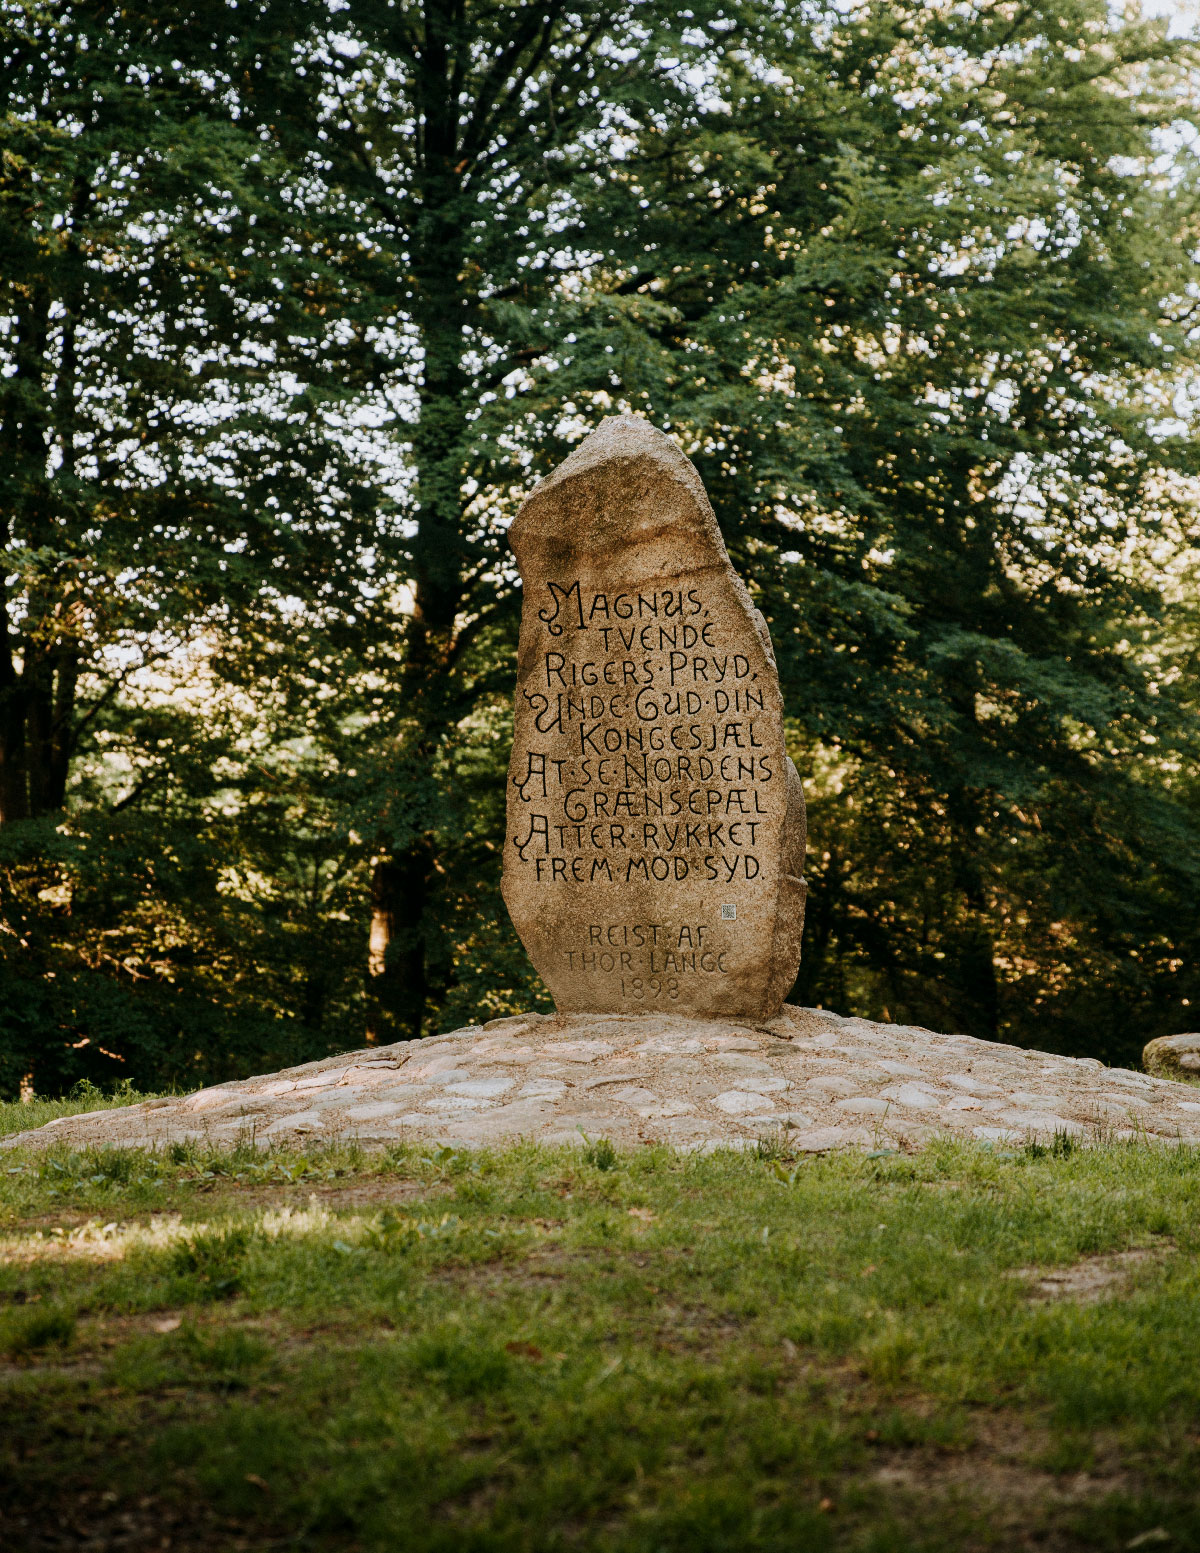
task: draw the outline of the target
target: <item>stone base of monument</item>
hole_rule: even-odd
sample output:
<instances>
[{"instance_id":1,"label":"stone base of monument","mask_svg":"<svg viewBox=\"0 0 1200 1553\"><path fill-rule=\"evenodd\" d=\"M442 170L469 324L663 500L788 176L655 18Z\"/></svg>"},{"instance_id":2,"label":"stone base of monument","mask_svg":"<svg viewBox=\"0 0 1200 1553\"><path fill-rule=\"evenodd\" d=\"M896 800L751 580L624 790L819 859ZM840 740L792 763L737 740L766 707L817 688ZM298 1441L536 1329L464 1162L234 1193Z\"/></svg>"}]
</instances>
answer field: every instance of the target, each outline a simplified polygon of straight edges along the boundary
<instances>
[{"instance_id":1,"label":"stone base of monument","mask_svg":"<svg viewBox=\"0 0 1200 1553\"><path fill-rule=\"evenodd\" d=\"M684 1149L744 1148L770 1138L795 1151L916 1147L940 1136L1005 1146L1068 1136L1084 1143L1124 1138L1200 1142L1200 1088L1079 1059L787 1006L767 1025L649 1015L521 1015L426 1040L368 1049L178 1097L66 1118L4 1140L4 1144L153 1147L188 1141L221 1146L252 1138L265 1145L355 1139L374 1147L399 1142L427 1142L474 1148L526 1139L546 1145L605 1138L623 1147L661 1143Z\"/></svg>"}]
</instances>

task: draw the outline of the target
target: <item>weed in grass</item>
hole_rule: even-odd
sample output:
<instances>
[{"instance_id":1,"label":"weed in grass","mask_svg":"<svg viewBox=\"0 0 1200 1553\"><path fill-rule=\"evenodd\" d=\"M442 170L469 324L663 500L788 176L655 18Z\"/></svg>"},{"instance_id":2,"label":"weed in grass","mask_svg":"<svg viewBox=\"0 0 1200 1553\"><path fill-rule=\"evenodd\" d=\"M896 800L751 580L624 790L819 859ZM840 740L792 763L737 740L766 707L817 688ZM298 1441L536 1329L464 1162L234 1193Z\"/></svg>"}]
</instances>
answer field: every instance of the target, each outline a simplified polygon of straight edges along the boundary
<instances>
[{"instance_id":1,"label":"weed in grass","mask_svg":"<svg viewBox=\"0 0 1200 1553\"><path fill-rule=\"evenodd\" d=\"M87 1077L77 1081L68 1092L67 1098L72 1101L78 1101L88 1105L100 1105L106 1097L103 1090Z\"/></svg>"},{"instance_id":2,"label":"weed in grass","mask_svg":"<svg viewBox=\"0 0 1200 1553\"><path fill-rule=\"evenodd\" d=\"M884 1448L903 1449L931 1446L942 1452L960 1452L968 1450L977 1436L966 1414L952 1408L929 1415L898 1408L884 1415L867 1434L869 1442Z\"/></svg>"},{"instance_id":3,"label":"weed in grass","mask_svg":"<svg viewBox=\"0 0 1200 1553\"><path fill-rule=\"evenodd\" d=\"M180 1328L176 1345L177 1353L197 1376L222 1389L231 1390L245 1388L267 1368L273 1357L272 1348L265 1340L240 1330L202 1330L191 1323Z\"/></svg>"},{"instance_id":4,"label":"weed in grass","mask_svg":"<svg viewBox=\"0 0 1200 1553\"><path fill-rule=\"evenodd\" d=\"M387 1208L378 1218L367 1227L364 1244L371 1249L391 1254L408 1252L420 1242L419 1225L411 1218Z\"/></svg>"},{"instance_id":5,"label":"weed in grass","mask_svg":"<svg viewBox=\"0 0 1200 1553\"><path fill-rule=\"evenodd\" d=\"M587 1140L583 1155L584 1161L599 1171L605 1172L613 1170L618 1162L618 1153L612 1142L607 1137L594 1140Z\"/></svg>"},{"instance_id":6,"label":"weed in grass","mask_svg":"<svg viewBox=\"0 0 1200 1553\"><path fill-rule=\"evenodd\" d=\"M879 1385L888 1389L895 1389L909 1378L910 1369L919 1352L919 1345L910 1332L899 1328L890 1322L887 1329L878 1335L867 1340L862 1350L867 1373Z\"/></svg>"},{"instance_id":7,"label":"weed in grass","mask_svg":"<svg viewBox=\"0 0 1200 1553\"><path fill-rule=\"evenodd\" d=\"M514 1376L516 1367L506 1347L486 1343L460 1333L441 1333L419 1340L410 1351L410 1361L414 1369L436 1383L450 1396L456 1398L474 1398L504 1390Z\"/></svg>"},{"instance_id":8,"label":"weed in grass","mask_svg":"<svg viewBox=\"0 0 1200 1553\"><path fill-rule=\"evenodd\" d=\"M449 1239L457 1236L462 1226L457 1215L444 1214L438 1221L420 1221L387 1209L367 1226L364 1241L365 1247L390 1254L407 1252L424 1241Z\"/></svg>"},{"instance_id":9,"label":"weed in grass","mask_svg":"<svg viewBox=\"0 0 1200 1553\"><path fill-rule=\"evenodd\" d=\"M1079 1146L1076 1138L1070 1134L1060 1131L1056 1131L1050 1143L1046 1145L1036 1141L1029 1141L1024 1147L1024 1153L1027 1158L1034 1160L1050 1157L1061 1159L1069 1158Z\"/></svg>"},{"instance_id":10,"label":"weed in grass","mask_svg":"<svg viewBox=\"0 0 1200 1553\"><path fill-rule=\"evenodd\" d=\"M242 1138L231 1149L209 1144L200 1149L193 1145L172 1146L186 1150L179 1162L191 1167L194 1180L201 1183L221 1181L292 1184L334 1180L360 1169L364 1160L358 1147L340 1148L336 1145L327 1146L310 1154L264 1148L252 1138Z\"/></svg>"},{"instance_id":11,"label":"weed in grass","mask_svg":"<svg viewBox=\"0 0 1200 1553\"><path fill-rule=\"evenodd\" d=\"M60 1307L52 1306L34 1306L16 1311L6 1316L0 1326L0 1350L12 1358L39 1352L52 1347L65 1348L73 1341L76 1325L74 1314Z\"/></svg>"},{"instance_id":12,"label":"weed in grass","mask_svg":"<svg viewBox=\"0 0 1200 1553\"><path fill-rule=\"evenodd\" d=\"M440 1178L444 1179L481 1174L485 1167L485 1161L478 1151L467 1149L458 1149L448 1146L443 1146L427 1157L428 1163L435 1168Z\"/></svg>"},{"instance_id":13,"label":"weed in grass","mask_svg":"<svg viewBox=\"0 0 1200 1553\"><path fill-rule=\"evenodd\" d=\"M199 1232L173 1247L170 1256L172 1270L193 1282L204 1299L215 1300L231 1298L241 1291L246 1258L252 1243L252 1232L248 1227L239 1225L220 1229Z\"/></svg>"},{"instance_id":14,"label":"weed in grass","mask_svg":"<svg viewBox=\"0 0 1200 1553\"><path fill-rule=\"evenodd\" d=\"M67 1098L68 1103L77 1103L94 1110L140 1103L150 1097L136 1090L131 1079L126 1078L115 1082L107 1090L87 1078L77 1080L68 1093Z\"/></svg>"},{"instance_id":15,"label":"weed in grass","mask_svg":"<svg viewBox=\"0 0 1200 1553\"><path fill-rule=\"evenodd\" d=\"M876 1181L894 1184L915 1182L921 1174L921 1165L917 1157L904 1155L892 1150L878 1150L864 1157L864 1173Z\"/></svg>"},{"instance_id":16,"label":"weed in grass","mask_svg":"<svg viewBox=\"0 0 1200 1553\"><path fill-rule=\"evenodd\" d=\"M479 1206L486 1205L495 1199L495 1187L485 1180L468 1178L457 1182L455 1188L455 1196L459 1201Z\"/></svg>"},{"instance_id":17,"label":"weed in grass","mask_svg":"<svg viewBox=\"0 0 1200 1553\"><path fill-rule=\"evenodd\" d=\"M49 1184L51 1192L68 1190L85 1183L94 1186L127 1184L141 1172L142 1156L129 1151L112 1149L90 1149L82 1151L48 1155L41 1166L41 1178Z\"/></svg>"}]
</instances>

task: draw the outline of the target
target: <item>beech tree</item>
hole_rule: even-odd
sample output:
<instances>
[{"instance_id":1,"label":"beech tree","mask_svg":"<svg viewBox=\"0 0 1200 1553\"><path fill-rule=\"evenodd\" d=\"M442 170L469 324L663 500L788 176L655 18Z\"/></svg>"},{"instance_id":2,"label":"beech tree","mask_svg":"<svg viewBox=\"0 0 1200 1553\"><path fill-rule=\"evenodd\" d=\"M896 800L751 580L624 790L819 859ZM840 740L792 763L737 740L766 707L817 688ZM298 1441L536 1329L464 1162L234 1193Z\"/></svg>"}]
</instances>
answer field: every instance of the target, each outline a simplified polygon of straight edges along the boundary
<instances>
[{"instance_id":1,"label":"beech tree","mask_svg":"<svg viewBox=\"0 0 1200 1553\"><path fill-rule=\"evenodd\" d=\"M322 397L351 367L349 350L320 322L331 287L327 253L302 250L303 210L288 194L288 171L249 124L240 125L236 91L266 48L284 48L289 33L269 6L242 13L216 0L176 8L4 2L0 7L0 47L5 99L0 197L0 498L7 569L0 634L0 824L61 810L79 730L109 701L133 666L168 654L208 625L252 632L281 596L311 597L312 537L321 529L325 592L351 586L334 533L357 560L355 485L320 420ZM306 415L288 416L302 388ZM298 388L288 389L288 369L304 374Z\"/></svg>"},{"instance_id":2,"label":"beech tree","mask_svg":"<svg viewBox=\"0 0 1200 1553\"><path fill-rule=\"evenodd\" d=\"M147 1025L114 991L146 980L145 942L129 953L127 911L159 919L161 941L186 904L162 899L163 880L174 871L169 823L180 781L197 781L196 747L219 763L221 743L130 690L156 664L171 669L200 648L218 657L236 643L280 641L299 608L312 620L338 617L357 600L363 541L376 522L361 471L344 452L346 380L361 374L362 335L333 326L342 291L336 249L305 225L305 208L275 150L238 107L264 56L288 51L294 32L285 7L236 8L215 0L165 7L0 2L0 530L5 564L0 590L0 843L3 853L0 1019L24 1073L40 1048L85 1049ZM85 902L80 873L114 882L118 856L129 868L106 923ZM76 769L81 751L106 762L105 781ZM180 890L204 896L192 867L179 874ZM158 979L172 956L149 953Z\"/></svg>"}]
</instances>

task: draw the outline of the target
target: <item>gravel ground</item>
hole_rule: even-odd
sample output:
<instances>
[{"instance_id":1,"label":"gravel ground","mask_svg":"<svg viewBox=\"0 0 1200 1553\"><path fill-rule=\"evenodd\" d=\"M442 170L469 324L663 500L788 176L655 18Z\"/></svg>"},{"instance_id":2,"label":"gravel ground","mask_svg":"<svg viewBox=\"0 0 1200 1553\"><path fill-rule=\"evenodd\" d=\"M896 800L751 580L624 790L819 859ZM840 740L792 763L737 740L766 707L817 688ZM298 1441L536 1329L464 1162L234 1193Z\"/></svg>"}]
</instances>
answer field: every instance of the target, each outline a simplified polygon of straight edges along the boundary
<instances>
[{"instance_id":1,"label":"gravel ground","mask_svg":"<svg viewBox=\"0 0 1200 1553\"><path fill-rule=\"evenodd\" d=\"M912 1147L944 1135L1001 1144L1071 1135L1082 1142L1128 1137L1200 1142L1200 1088L1076 1058L788 1006L768 1025L674 1018L667 1014L546 1016L530 1013L415 1042L361 1051L172 1098L65 1118L5 1139L3 1145L152 1146L188 1140L228 1143L251 1136L260 1141L323 1137L372 1143L425 1140L472 1148L522 1138L550 1144L605 1137L620 1145L657 1142L690 1148L743 1147L782 1132L793 1150L818 1151L839 1147Z\"/></svg>"}]
</instances>

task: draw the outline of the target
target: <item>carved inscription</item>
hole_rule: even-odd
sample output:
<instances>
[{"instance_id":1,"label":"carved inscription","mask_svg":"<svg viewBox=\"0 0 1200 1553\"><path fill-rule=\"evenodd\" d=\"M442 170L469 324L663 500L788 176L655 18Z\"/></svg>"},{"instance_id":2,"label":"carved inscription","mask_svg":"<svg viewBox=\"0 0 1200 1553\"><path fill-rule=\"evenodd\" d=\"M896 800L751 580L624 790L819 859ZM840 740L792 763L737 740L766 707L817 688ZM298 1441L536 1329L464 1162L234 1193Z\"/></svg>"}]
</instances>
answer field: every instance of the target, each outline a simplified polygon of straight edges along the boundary
<instances>
[{"instance_id":1,"label":"carved inscription","mask_svg":"<svg viewBox=\"0 0 1200 1553\"><path fill-rule=\"evenodd\" d=\"M719 883L757 879L762 869L755 848L770 811L764 790L779 776L772 740L761 737L765 699L748 655L731 649L698 587L586 593L577 581L545 584L548 605L537 611L546 633L538 688L520 687L541 744L526 749L510 780L527 809L524 833L513 837L518 856L535 883L699 879Z\"/></svg>"},{"instance_id":2,"label":"carved inscription","mask_svg":"<svg viewBox=\"0 0 1200 1553\"><path fill-rule=\"evenodd\" d=\"M606 422L580 453L615 426L660 478L690 474L682 516L665 503L667 523L646 522L636 507L654 504L644 470L627 513L609 511L632 473L628 457L613 478L576 453L583 478L560 492L562 525L552 504L554 483L571 469L572 459L528 503L512 534L525 584L503 890L515 922L560 1008L761 1013L792 984L800 934L791 966L779 965L778 908L787 889L804 898L798 863L786 855L800 785L784 753L778 685L765 629L730 566L694 471L668 441L643 422ZM593 522L572 523L569 512L590 494ZM624 523L628 544L612 544L612 529Z\"/></svg>"}]
</instances>

